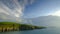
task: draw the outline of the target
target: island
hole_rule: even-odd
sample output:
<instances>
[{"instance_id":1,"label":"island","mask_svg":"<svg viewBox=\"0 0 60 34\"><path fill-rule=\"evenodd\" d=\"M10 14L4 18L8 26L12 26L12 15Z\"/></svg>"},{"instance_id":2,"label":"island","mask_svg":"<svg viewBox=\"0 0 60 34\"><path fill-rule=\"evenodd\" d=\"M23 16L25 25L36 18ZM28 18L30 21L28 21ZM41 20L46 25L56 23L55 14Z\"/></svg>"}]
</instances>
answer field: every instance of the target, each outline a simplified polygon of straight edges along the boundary
<instances>
[{"instance_id":1,"label":"island","mask_svg":"<svg viewBox=\"0 0 60 34\"><path fill-rule=\"evenodd\" d=\"M0 32L4 32L13 31L20 31L29 30L40 29L46 28L47 27L40 26L36 26L27 24L23 24L12 22L0 22Z\"/></svg>"}]
</instances>

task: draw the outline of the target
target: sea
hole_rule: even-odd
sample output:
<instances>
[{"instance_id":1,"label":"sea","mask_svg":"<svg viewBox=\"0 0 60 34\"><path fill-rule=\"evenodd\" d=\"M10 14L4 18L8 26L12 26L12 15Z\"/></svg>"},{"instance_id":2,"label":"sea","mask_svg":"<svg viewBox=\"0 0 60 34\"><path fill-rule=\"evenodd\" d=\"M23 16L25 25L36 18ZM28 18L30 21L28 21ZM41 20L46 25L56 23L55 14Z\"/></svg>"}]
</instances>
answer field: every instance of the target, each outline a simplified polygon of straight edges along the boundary
<instances>
[{"instance_id":1,"label":"sea","mask_svg":"<svg viewBox=\"0 0 60 34\"><path fill-rule=\"evenodd\" d=\"M7 32L0 32L0 34L60 34L60 27L48 27L44 29L40 29L30 30L21 31L17 31Z\"/></svg>"}]
</instances>

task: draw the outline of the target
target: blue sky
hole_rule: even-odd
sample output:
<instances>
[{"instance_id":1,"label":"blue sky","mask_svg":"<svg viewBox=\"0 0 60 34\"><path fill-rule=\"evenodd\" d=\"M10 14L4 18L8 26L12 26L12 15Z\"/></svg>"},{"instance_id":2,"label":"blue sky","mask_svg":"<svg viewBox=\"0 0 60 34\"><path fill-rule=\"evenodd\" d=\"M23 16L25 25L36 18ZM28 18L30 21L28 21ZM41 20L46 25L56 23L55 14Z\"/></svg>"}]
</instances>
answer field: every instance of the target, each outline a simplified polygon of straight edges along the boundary
<instances>
[{"instance_id":1,"label":"blue sky","mask_svg":"<svg viewBox=\"0 0 60 34\"><path fill-rule=\"evenodd\" d=\"M27 17L31 17L29 18L34 17L32 18L36 17L50 15L48 14L53 13L60 9L60 0L36 0L35 3L34 3L31 5L29 5L25 7L24 16Z\"/></svg>"},{"instance_id":2,"label":"blue sky","mask_svg":"<svg viewBox=\"0 0 60 34\"><path fill-rule=\"evenodd\" d=\"M43 16L51 15L60 16L60 0L0 0L0 15L2 13L3 15L3 13L7 15L10 15L12 18L12 16L16 18L17 17L21 18L19 17L23 16L25 18L33 18Z\"/></svg>"}]
</instances>

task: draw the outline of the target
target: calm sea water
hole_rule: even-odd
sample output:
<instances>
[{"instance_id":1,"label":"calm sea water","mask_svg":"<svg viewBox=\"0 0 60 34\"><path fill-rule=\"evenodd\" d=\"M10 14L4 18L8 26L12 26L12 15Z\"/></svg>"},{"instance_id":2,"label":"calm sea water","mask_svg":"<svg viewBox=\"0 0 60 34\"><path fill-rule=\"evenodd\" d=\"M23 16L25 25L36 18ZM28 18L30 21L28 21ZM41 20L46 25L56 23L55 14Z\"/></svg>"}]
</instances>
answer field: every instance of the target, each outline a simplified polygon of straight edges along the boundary
<instances>
[{"instance_id":1,"label":"calm sea water","mask_svg":"<svg viewBox=\"0 0 60 34\"><path fill-rule=\"evenodd\" d=\"M50 28L42 29L35 30L25 31L21 31L9 32L0 32L0 34L60 34L60 27L48 27Z\"/></svg>"}]
</instances>

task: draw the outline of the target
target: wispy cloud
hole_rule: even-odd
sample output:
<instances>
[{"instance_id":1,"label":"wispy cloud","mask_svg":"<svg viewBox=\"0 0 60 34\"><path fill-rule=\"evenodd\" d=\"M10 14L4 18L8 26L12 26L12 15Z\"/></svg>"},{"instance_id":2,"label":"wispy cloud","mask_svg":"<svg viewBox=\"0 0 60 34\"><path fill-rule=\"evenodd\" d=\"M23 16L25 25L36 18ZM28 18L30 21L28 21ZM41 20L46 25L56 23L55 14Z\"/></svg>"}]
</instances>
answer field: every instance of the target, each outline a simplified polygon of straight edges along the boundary
<instances>
[{"instance_id":1,"label":"wispy cloud","mask_svg":"<svg viewBox=\"0 0 60 34\"><path fill-rule=\"evenodd\" d=\"M21 18L19 17L23 16L23 12L25 8L26 5L33 4L34 2L34 0L0 0L0 14L3 13L7 14L5 15L11 15L9 16L14 17Z\"/></svg>"},{"instance_id":2,"label":"wispy cloud","mask_svg":"<svg viewBox=\"0 0 60 34\"><path fill-rule=\"evenodd\" d=\"M0 13L4 13L8 15L10 14L7 12L11 11L8 7L1 2L0 7Z\"/></svg>"}]
</instances>

